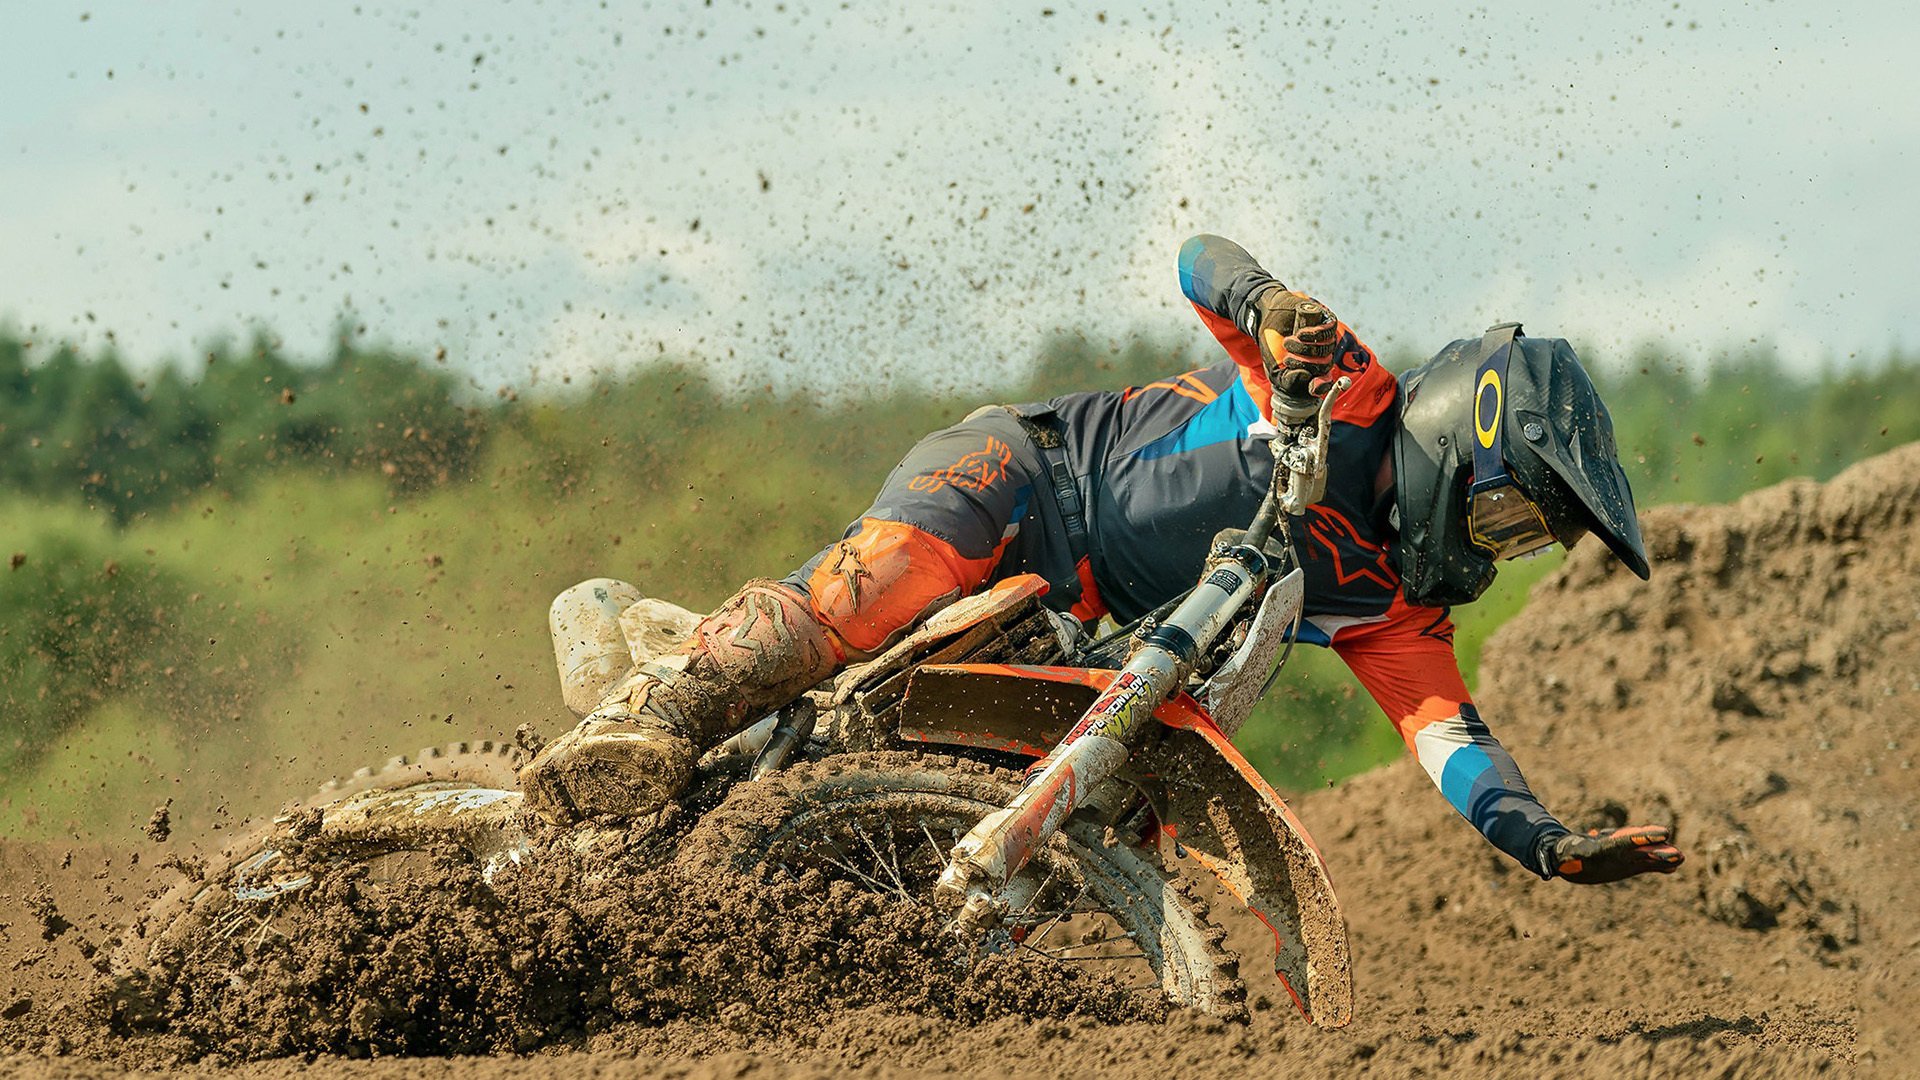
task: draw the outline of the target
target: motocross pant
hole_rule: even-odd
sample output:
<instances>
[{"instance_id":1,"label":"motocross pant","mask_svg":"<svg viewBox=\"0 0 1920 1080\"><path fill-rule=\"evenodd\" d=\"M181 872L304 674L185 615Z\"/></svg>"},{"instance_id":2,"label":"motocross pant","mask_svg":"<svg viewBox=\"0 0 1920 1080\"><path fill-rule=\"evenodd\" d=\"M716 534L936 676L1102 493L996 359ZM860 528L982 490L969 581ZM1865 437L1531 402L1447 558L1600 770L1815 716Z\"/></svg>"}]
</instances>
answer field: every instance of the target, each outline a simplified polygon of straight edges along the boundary
<instances>
[{"instance_id":1,"label":"motocross pant","mask_svg":"<svg viewBox=\"0 0 1920 1080\"><path fill-rule=\"evenodd\" d=\"M806 595L812 610L843 650L842 663L872 657L937 610L987 584L1018 573L1037 573L1048 582L1047 606L1084 617L1100 613L1086 558L1084 527L1070 479L1061 472L1060 457L1047 451L1048 432L1005 406L987 406L957 424L925 436L894 468L870 507L833 543L783 580Z\"/></svg>"}]
</instances>

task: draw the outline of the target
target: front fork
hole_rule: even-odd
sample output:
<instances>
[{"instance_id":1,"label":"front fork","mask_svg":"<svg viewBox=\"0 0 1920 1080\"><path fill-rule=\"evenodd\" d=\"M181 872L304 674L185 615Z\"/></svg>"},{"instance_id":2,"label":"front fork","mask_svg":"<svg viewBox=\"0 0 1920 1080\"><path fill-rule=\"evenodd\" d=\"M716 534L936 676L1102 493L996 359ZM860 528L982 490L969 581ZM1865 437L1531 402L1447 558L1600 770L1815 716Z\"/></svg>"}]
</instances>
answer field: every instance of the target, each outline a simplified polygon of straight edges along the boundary
<instances>
[{"instance_id":1,"label":"front fork","mask_svg":"<svg viewBox=\"0 0 1920 1080\"><path fill-rule=\"evenodd\" d=\"M986 816L956 844L936 887L936 897L958 907L957 926L964 933L976 933L994 927L1010 908L1005 892L1008 883L1094 789L1120 772L1159 706L1180 689L1202 654L1213 646L1269 574L1268 562L1256 547L1224 544L1211 553L1201 582L1161 625L1142 629L1143 638L1103 693L1033 772L1015 798L1004 808Z\"/></svg>"}]
</instances>

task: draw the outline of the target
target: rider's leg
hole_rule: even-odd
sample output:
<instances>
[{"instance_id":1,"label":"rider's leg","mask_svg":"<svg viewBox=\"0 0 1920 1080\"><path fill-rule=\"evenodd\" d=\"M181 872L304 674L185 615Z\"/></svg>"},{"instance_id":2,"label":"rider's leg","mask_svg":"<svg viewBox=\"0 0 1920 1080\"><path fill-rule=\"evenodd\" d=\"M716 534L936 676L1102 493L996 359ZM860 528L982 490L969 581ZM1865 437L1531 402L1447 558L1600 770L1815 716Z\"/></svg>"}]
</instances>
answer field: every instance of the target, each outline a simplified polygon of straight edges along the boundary
<instances>
[{"instance_id":1,"label":"rider's leg","mask_svg":"<svg viewBox=\"0 0 1920 1080\"><path fill-rule=\"evenodd\" d=\"M1021 523L1039 468L1012 418L1003 413L941 431L921 442L893 473L867 516L783 583L752 583L702 623L682 646L642 666L576 728L550 744L521 773L530 808L561 820L599 813L637 815L653 812L684 788L699 753L768 710L785 704L845 664L878 653L919 620L986 582Z\"/></svg>"},{"instance_id":2,"label":"rider's leg","mask_svg":"<svg viewBox=\"0 0 1920 1080\"><path fill-rule=\"evenodd\" d=\"M918 527L900 522L863 518L844 539L822 551L785 581L807 594L811 610L832 632L848 660L866 659L879 654L928 616L981 585L992 569L992 560L961 558L952 545Z\"/></svg>"},{"instance_id":3,"label":"rider's leg","mask_svg":"<svg viewBox=\"0 0 1920 1080\"><path fill-rule=\"evenodd\" d=\"M921 620L979 584L988 567L954 560L944 541L899 522L862 521L860 530L809 563L804 590L790 582L753 582L706 619L676 648L645 661L604 697L582 723L544 748L520 776L530 806L558 821L599 813L637 815L655 811L684 787L699 753L769 710L786 704L846 664L875 654Z\"/></svg>"}]
</instances>

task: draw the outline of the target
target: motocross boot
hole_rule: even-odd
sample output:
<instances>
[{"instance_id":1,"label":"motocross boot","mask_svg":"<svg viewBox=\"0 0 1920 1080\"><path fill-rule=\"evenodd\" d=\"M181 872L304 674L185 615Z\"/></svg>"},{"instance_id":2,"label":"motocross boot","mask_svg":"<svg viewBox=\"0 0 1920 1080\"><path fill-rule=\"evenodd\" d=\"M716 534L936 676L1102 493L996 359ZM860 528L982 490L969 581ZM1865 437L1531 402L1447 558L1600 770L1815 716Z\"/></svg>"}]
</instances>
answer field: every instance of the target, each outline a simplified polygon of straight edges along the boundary
<instances>
[{"instance_id":1,"label":"motocross boot","mask_svg":"<svg viewBox=\"0 0 1920 1080\"><path fill-rule=\"evenodd\" d=\"M519 775L528 808L561 824L598 814L640 816L656 812L686 787L699 754L766 711L786 704L834 672L839 663L832 638L798 591L766 580L750 583L699 624L678 648L642 664L575 728L544 747Z\"/></svg>"},{"instance_id":2,"label":"motocross boot","mask_svg":"<svg viewBox=\"0 0 1920 1080\"><path fill-rule=\"evenodd\" d=\"M614 687L633 674L636 666L672 651L687 640L703 616L658 598L644 597L634 585L613 579L593 578L560 592L550 607L549 622L563 699L576 718L590 715Z\"/></svg>"},{"instance_id":3,"label":"motocross boot","mask_svg":"<svg viewBox=\"0 0 1920 1080\"><path fill-rule=\"evenodd\" d=\"M644 598L638 589L627 582L597 577L560 592L550 607L549 623L563 699L577 718L589 715L612 688L633 671L632 655L620 621L623 611Z\"/></svg>"}]
</instances>

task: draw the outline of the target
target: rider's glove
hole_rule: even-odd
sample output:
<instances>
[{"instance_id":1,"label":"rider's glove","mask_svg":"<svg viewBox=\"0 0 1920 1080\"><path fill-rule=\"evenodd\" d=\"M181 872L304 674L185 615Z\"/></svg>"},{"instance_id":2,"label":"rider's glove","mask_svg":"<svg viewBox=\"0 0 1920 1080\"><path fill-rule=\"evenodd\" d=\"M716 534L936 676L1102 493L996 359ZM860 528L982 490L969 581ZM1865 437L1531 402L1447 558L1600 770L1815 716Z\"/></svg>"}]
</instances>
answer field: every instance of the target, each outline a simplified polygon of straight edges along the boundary
<instances>
[{"instance_id":1,"label":"rider's glove","mask_svg":"<svg viewBox=\"0 0 1920 1080\"><path fill-rule=\"evenodd\" d=\"M1554 867L1555 875L1574 883L1593 884L1613 882L1644 873L1672 873L1684 860L1684 854L1671 843L1671 832L1667 826L1634 826L1605 831L1591 830L1585 835L1565 834L1552 841L1546 862Z\"/></svg>"},{"instance_id":2,"label":"rider's glove","mask_svg":"<svg viewBox=\"0 0 1920 1080\"><path fill-rule=\"evenodd\" d=\"M1269 377L1287 385L1275 387L1296 394L1304 394L1309 383L1324 377L1329 372L1339 332L1337 319L1325 306L1303 293L1276 286L1259 293L1254 302L1257 317L1255 337L1268 368Z\"/></svg>"}]
</instances>

